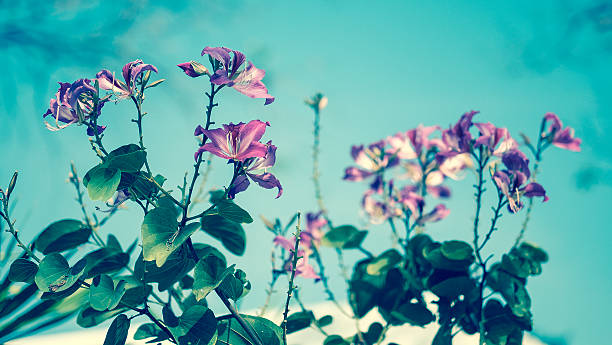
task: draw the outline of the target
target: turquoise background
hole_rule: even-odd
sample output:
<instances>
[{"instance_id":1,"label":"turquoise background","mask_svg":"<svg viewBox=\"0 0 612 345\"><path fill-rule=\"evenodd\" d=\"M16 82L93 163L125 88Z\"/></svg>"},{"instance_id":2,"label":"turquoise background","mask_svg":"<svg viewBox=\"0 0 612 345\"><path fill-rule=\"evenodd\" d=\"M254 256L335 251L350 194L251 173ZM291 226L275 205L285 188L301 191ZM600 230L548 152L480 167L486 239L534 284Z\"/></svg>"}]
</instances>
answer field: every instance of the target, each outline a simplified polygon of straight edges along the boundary
<instances>
[{"instance_id":1,"label":"turquoise background","mask_svg":"<svg viewBox=\"0 0 612 345\"><path fill-rule=\"evenodd\" d=\"M551 258L542 275L529 281L536 332L561 344L607 344L612 291L609 217L612 145L607 136L611 129L612 4L594 1L442 1L427 3L412 1L209 1L192 4L133 1L75 1L2 3L0 11L0 158L0 181L8 182L14 169L20 172L15 216L24 239L30 239L53 220L80 216L71 185L65 183L72 160L82 174L97 163L81 128L74 126L52 133L43 126L42 116L57 89L56 82L94 76L102 67L119 72L124 63L139 58L157 66L165 83L149 92L145 105L145 141L153 171L166 175L170 189L180 183L186 170L192 172L195 125L203 123L205 79L189 79L174 65L191 60L206 61L199 56L203 47L222 45L245 52L248 59L267 71L264 81L277 101L269 106L228 89L221 92L213 117L218 124L259 119L272 122L264 137L278 145L277 165L273 171L286 188L283 196L275 201L275 193L253 186L237 200L253 214L286 220L296 211L308 212L316 209L311 182L312 112L302 100L320 90L330 98L322 117L321 161L323 194L335 222L365 225L358 203L366 185L341 181L344 168L351 164L350 145L371 142L421 124L449 126L466 110L481 110L478 120L509 128L516 137L520 130L533 137L545 112L553 111L583 139L583 151L579 154L552 148L545 153L540 182L549 190L550 202L537 204L526 238L546 248ZM245 256L234 260L249 273L254 289L242 308L258 308L270 276L269 253L272 237L258 220L247 228L249 242ZM469 241L474 207L471 200L473 173L460 183L450 182L454 195L448 204L452 215L426 230L438 240L461 237ZM109 148L138 140L132 103L106 104L100 121L108 126L104 141ZM120 212L101 232L118 234L126 246L139 235L141 212L132 204L128 212ZM517 234L522 216L505 214L487 252L503 253ZM391 240L387 227L370 225L366 248L378 253ZM214 160L208 187L224 186L231 171L219 158ZM335 264L335 253L325 250L335 294L343 296L344 287ZM298 280L307 302L324 300L319 284ZM283 281L273 303L282 304ZM197 239L217 243L202 235ZM355 252L348 259L361 258ZM71 323L61 329L77 327Z\"/></svg>"}]
</instances>

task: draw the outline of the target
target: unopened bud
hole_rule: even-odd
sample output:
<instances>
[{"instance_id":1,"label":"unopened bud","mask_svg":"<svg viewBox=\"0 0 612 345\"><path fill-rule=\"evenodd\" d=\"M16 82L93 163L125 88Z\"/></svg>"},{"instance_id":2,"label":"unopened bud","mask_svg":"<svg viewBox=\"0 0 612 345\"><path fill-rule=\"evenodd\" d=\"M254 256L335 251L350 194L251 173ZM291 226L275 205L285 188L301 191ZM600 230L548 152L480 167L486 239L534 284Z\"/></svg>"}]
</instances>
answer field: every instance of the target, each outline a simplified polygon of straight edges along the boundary
<instances>
[{"instance_id":1,"label":"unopened bud","mask_svg":"<svg viewBox=\"0 0 612 345\"><path fill-rule=\"evenodd\" d=\"M10 182L7 190L6 197L8 199L14 189L16 182L18 174L17 170L13 175L13 176Z\"/></svg>"}]
</instances>

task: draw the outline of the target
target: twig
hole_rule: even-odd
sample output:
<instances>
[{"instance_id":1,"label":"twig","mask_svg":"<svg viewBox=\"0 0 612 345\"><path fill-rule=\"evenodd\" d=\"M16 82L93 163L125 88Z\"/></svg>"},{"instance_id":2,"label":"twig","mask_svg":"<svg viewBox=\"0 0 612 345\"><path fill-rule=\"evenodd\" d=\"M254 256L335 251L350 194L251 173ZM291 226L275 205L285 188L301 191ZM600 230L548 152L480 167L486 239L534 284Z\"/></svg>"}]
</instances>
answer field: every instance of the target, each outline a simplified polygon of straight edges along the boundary
<instances>
[{"instance_id":1,"label":"twig","mask_svg":"<svg viewBox=\"0 0 612 345\"><path fill-rule=\"evenodd\" d=\"M300 228L301 216L299 212L297 214L297 223L295 237L295 243L293 253L292 268L290 277L289 282L287 294L281 327L283 331L283 340L285 345L287 345L287 321L289 310L290 301L295 288L294 284L294 280L297 268L297 263L300 258L298 254L299 245L300 241L300 236L301 230Z\"/></svg>"}]
</instances>

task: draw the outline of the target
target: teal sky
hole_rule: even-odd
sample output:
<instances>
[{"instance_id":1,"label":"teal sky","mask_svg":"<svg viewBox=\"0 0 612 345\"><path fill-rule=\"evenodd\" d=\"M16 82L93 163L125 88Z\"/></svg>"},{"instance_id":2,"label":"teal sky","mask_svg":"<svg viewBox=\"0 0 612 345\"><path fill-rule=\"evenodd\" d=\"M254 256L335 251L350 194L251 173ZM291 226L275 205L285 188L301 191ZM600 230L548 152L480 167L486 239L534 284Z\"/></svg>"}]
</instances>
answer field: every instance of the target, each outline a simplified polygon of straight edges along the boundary
<instances>
[{"instance_id":1,"label":"teal sky","mask_svg":"<svg viewBox=\"0 0 612 345\"><path fill-rule=\"evenodd\" d=\"M33 13L33 3L3 4L0 10L0 62L4 68L0 87L0 181L5 185L14 170L20 171L16 217L24 238L31 238L55 219L80 217L71 186L65 182L72 160L82 174L97 163L82 129L75 126L53 133L44 128L42 116L57 88L56 82L94 76L102 68L119 71L125 62L138 58L157 66L164 85L150 90L145 105L145 140L152 169L168 178L169 189L180 183L185 171L192 171L194 148L193 129L203 121L205 80L188 78L174 65L199 58L202 47L222 45L245 52L255 65L266 70L265 82L277 101L269 106L225 89L213 116L217 123L258 119L272 122L263 139L272 139L279 149L274 172L283 184L286 193L276 201L273 192L251 187L237 201L252 214L286 220L296 211L315 210L311 179L312 114L302 100L320 90L329 97L329 105L322 114L322 146L321 161L323 194L335 223L365 224L359 213L359 201L365 185L340 181L344 168L352 162L348 151L353 144L368 143L421 124L447 126L467 110L481 110L478 120L509 128L516 137L520 131L534 137L544 112L553 111L583 139L583 152L578 154L553 148L545 153L540 182L548 189L551 200L545 204L538 203L526 238L546 248L551 258L542 275L529 281L537 334L565 338L568 344L606 344L612 285L609 220L612 144L606 139L612 127L610 88L612 77L612 3L589 1L553 1L473 2L359 1L211 1L196 5L161 5L137 1L53 1ZM247 272L255 288L243 307L257 307L270 276L269 255L272 235L257 221L246 228L249 241L245 257L235 259ZM463 182L450 184L455 194L449 204L451 216L427 230L438 240L460 237L469 241L474 207L471 197L472 174ZM126 102L105 106L101 121L107 124L106 147L114 147L137 140L133 107ZM118 234L125 246L138 236L141 213L133 206L110 221L102 232ZM505 215L488 251L502 254L516 235L522 216ZM389 229L371 225L366 247L377 253L389 242ZM209 187L225 185L229 171L220 159L213 161ZM301 281L303 298L312 302L324 299L319 286ZM344 290L330 250L332 284L340 296Z\"/></svg>"}]
</instances>

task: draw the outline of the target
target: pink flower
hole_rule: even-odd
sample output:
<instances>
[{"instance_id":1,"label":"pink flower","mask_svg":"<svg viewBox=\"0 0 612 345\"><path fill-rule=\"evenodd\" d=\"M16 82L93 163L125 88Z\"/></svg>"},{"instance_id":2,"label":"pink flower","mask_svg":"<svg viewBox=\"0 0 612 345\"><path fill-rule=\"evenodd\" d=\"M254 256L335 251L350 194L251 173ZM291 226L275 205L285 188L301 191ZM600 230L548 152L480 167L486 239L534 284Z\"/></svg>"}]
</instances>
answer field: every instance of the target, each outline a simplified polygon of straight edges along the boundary
<instances>
[{"instance_id":1,"label":"pink flower","mask_svg":"<svg viewBox=\"0 0 612 345\"><path fill-rule=\"evenodd\" d=\"M351 150L351 154L358 167L347 167L343 179L351 181L360 181L377 173L389 167L395 166L398 162L397 158L385 151L385 142L382 140L371 144L366 147L362 145L358 146L353 146Z\"/></svg>"},{"instance_id":2,"label":"pink flower","mask_svg":"<svg viewBox=\"0 0 612 345\"><path fill-rule=\"evenodd\" d=\"M137 78L144 72L148 71L159 72L155 66L148 64L144 64L142 60L138 59L125 64L122 70L122 74L124 81L117 79L114 74L108 70L103 70L97 73L96 76L99 86L102 89L111 91L117 94L119 98L127 98L133 95L136 89Z\"/></svg>"},{"instance_id":3,"label":"pink flower","mask_svg":"<svg viewBox=\"0 0 612 345\"><path fill-rule=\"evenodd\" d=\"M572 151L578 152L580 151L581 139L574 137L574 129L570 127L562 128L564 126L558 116L553 113L547 113L544 117L544 122L551 122L547 132L542 133L541 135L554 145L560 148L565 149Z\"/></svg>"},{"instance_id":4,"label":"pink flower","mask_svg":"<svg viewBox=\"0 0 612 345\"><path fill-rule=\"evenodd\" d=\"M300 276L304 278L313 279L317 280L321 278L315 271L313 267L308 263L309 255L309 251L298 249L298 259L296 265L296 276ZM291 240L279 235L274 238L274 244L283 248L289 253L290 253L283 266L284 270L287 272L291 272L293 269L293 258L295 247L295 237ZM300 240L300 244L302 243Z\"/></svg>"},{"instance_id":5,"label":"pink flower","mask_svg":"<svg viewBox=\"0 0 612 345\"><path fill-rule=\"evenodd\" d=\"M269 123L258 120L253 120L246 124L242 123L235 124L231 123L225 125L221 128L210 130L206 130L199 126L196 128L195 135L205 134L210 141L199 148L195 155L196 161L203 151L210 152L222 158L237 161L244 161L249 158L258 157L265 157L268 150L267 146L259 141L262 137Z\"/></svg>"}]
</instances>

